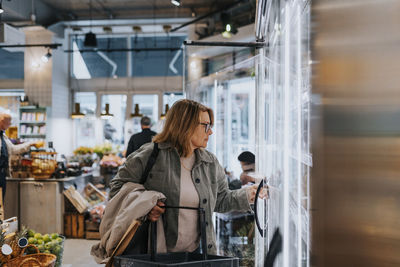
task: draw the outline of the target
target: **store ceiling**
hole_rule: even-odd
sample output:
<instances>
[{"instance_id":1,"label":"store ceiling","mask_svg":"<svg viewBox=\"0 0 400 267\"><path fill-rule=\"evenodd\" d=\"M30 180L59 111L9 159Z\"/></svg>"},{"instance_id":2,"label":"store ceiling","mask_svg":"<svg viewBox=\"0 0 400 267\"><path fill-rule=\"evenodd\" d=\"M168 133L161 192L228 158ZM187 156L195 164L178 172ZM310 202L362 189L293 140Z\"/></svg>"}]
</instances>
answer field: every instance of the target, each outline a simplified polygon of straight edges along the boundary
<instances>
[{"instance_id":1,"label":"store ceiling","mask_svg":"<svg viewBox=\"0 0 400 267\"><path fill-rule=\"evenodd\" d=\"M198 22L203 24L197 32L201 38L214 34L218 30L218 24L221 20L221 13L233 10L238 22L238 27L252 23L254 19L256 0L181 0L181 6L178 7L172 4L170 0L2 0L5 11L0 17L0 22L5 22L16 27L23 27L35 25L40 25L45 27L49 27L59 22L68 22L70 26L75 22L92 21L95 26L96 21L122 20L161 19L181 19L185 18L189 21L215 11L220 11Z\"/></svg>"},{"instance_id":2,"label":"store ceiling","mask_svg":"<svg viewBox=\"0 0 400 267\"><path fill-rule=\"evenodd\" d=\"M93 19L132 19L155 18L174 18L191 17L193 12L198 15L202 15L220 7L223 7L235 1L236 0L182 0L181 6L177 7L168 0L94 0L90 1L74 0L41 0L45 3L55 9L59 10L65 18L84 20L90 19L91 14L90 10L92 5L92 13Z\"/></svg>"},{"instance_id":3,"label":"store ceiling","mask_svg":"<svg viewBox=\"0 0 400 267\"><path fill-rule=\"evenodd\" d=\"M60 21L82 20L115 19L143 19L166 18L188 18L201 16L213 11L231 5L239 0L182 0L179 7L172 4L170 0L74 0L3 0L3 6L6 11L2 14L1 21L17 24L19 22L26 22L31 21L31 14L35 14L37 23L46 26L53 24ZM245 0L241 2L249 2Z\"/></svg>"}]
</instances>

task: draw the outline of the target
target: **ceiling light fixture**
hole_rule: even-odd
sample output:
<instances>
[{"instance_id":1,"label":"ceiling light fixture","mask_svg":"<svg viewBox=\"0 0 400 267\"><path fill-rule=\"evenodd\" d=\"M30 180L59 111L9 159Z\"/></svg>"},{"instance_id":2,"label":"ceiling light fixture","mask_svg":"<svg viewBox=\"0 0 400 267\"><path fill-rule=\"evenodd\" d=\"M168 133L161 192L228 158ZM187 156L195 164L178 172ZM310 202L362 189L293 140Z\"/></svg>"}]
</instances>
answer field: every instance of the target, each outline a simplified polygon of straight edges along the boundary
<instances>
[{"instance_id":1,"label":"ceiling light fixture","mask_svg":"<svg viewBox=\"0 0 400 267\"><path fill-rule=\"evenodd\" d=\"M163 28L164 32L169 33L171 30L172 29L171 25L163 25Z\"/></svg>"},{"instance_id":2,"label":"ceiling light fixture","mask_svg":"<svg viewBox=\"0 0 400 267\"><path fill-rule=\"evenodd\" d=\"M85 34L84 45L84 46L89 47L97 47L97 41L96 36L93 32L89 31L91 32Z\"/></svg>"},{"instance_id":3,"label":"ceiling light fixture","mask_svg":"<svg viewBox=\"0 0 400 267\"><path fill-rule=\"evenodd\" d=\"M142 32L142 28L139 26L133 26L132 28L135 33L139 33Z\"/></svg>"},{"instance_id":4,"label":"ceiling light fixture","mask_svg":"<svg viewBox=\"0 0 400 267\"><path fill-rule=\"evenodd\" d=\"M234 24L234 23L232 20L231 14L230 14L226 12L222 12L221 15L221 21L224 28L224 32L223 30L222 35L225 38L231 38L232 36L232 34L236 34L238 31Z\"/></svg>"},{"instance_id":5,"label":"ceiling light fixture","mask_svg":"<svg viewBox=\"0 0 400 267\"><path fill-rule=\"evenodd\" d=\"M90 12L90 30L89 32L85 34L84 45L84 46L89 47L97 47L97 42L96 35L91 31L92 23L92 4L91 0L90 0L89 4Z\"/></svg>"},{"instance_id":6,"label":"ceiling light fixture","mask_svg":"<svg viewBox=\"0 0 400 267\"><path fill-rule=\"evenodd\" d=\"M2 0L0 0L0 13L1 15L4 11L4 9L2 7Z\"/></svg>"},{"instance_id":7,"label":"ceiling light fixture","mask_svg":"<svg viewBox=\"0 0 400 267\"><path fill-rule=\"evenodd\" d=\"M48 49L48 52L44 55L41 57L41 61L45 63L47 63L50 59L52 56L51 51L50 53L50 49Z\"/></svg>"},{"instance_id":8,"label":"ceiling light fixture","mask_svg":"<svg viewBox=\"0 0 400 267\"><path fill-rule=\"evenodd\" d=\"M238 31L232 24L228 23L225 26L225 30L226 31L222 32L222 36L225 38L231 38L234 33L235 35Z\"/></svg>"},{"instance_id":9,"label":"ceiling light fixture","mask_svg":"<svg viewBox=\"0 0 400 267\"><path fill-rule=\"evenodd\" d=\"M171 3L176 6L180 6L181 5L181 1L179 0L171 0Z\"/></svg>"},{"instance_id":10,"label":"ceiling light fixture","mask_svg":"<svg viewBox=\"0 0 400 267\"><path fill-rule=\"evenodd\" d=\"M105 106L105 112L100 114L101 118L106 120L111 119L114 115L110 113L109 108L109 103L106 103Z\"/></svg>"},{"instance_id":11,"label":"ceiling light fixture","mask_svg":"<svg viewBox=\"0 0 400 267\"><path fill-rule=\"evenodd\" d=\"M144 115L140 113L139 108L139 104L135 104L135 109L134 113L131 113L131 117L133 118L134 117L141 117Z\"/></svg>"},{"instance_id":12,"label":"ceiling light fixture","mask_svg":"<svg viewBox=\"0 0 400 267\"><path fill-rule=\"evenodd\" d=\"M79 119L84 117L85 115L84 113L80 112L80 103L75 103L75 111L71 113L71 118L74 119Z\"/></svg>"},{"instance_id":13,"label":"ceiling light fixture","mask_svg":"<svg viewBox=\"0 0 400 267\"><path fill-rule=\"evenodd\" d=\"M165 112L161 114L160 119L165 119L168 111L169 111L169 106L167 103L165 106Z\"/></svg>"},{"instance_id":14,"label":"ceiling light fixture","mask_svg":"<svg viewBox=\"0 0 400 267\"><path fill-rule=\"evenodd\" d=\"M104 26L103 29L104 32L107 33L112 33L112 27L106 26Z\"/></svg>"}]
</instances>

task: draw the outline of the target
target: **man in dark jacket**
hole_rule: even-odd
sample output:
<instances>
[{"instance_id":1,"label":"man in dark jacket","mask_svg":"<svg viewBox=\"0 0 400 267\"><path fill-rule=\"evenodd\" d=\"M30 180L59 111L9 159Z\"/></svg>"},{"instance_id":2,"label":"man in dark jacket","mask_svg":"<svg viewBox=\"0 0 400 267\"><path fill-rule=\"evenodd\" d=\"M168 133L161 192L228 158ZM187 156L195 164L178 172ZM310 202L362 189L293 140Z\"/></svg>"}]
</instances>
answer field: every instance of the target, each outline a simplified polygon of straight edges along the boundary
<instances>
[{"instance_id":1,"label":"man in dark jacket","mask_svg":"<svg viewBox=\"0 0 400 267\"><path fill-rule=\"evenodd\" d=\"M132 135L129 141L126 153L126 158L133 152L140 148L143 144L148 143L152 141L152 137L156 135L157 133L151 130L150 131L151 124L151 120L149 117L145 116L141 118L141 124L142 132Z\"/></svg>"}]
</instances>

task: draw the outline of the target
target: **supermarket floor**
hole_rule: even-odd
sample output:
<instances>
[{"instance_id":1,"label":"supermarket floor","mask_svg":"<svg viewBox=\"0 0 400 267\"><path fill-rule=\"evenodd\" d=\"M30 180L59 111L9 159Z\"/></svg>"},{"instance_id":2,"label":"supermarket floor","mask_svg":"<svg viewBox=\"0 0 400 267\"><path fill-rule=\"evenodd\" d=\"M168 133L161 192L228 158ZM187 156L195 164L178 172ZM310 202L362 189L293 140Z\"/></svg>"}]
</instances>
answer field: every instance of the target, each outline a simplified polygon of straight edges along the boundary
<instances>
[{"instance_id":1,"label":"supermarket floor","mask_svg":"<svg viewBox=\"0 0 400 267\"><path fill-rule=\"evenodd\" d=\"M91 246L99 241L97 240L75 239L66 239L64 246L63 261L62 267L91 267L104 266L104 265L96 263L93 258L90 254Z\"/></svg>"}]
</instances>

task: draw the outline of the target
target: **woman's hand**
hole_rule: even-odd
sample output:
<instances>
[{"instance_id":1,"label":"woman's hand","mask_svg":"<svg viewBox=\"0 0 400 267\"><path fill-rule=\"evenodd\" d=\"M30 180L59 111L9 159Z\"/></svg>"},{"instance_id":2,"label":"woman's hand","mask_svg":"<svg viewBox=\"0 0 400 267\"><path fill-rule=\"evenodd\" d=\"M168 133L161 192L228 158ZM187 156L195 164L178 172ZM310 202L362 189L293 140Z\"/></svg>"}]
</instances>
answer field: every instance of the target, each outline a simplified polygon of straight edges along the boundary
<instances>
[{"instance_id":1,"label":"woman's hand","mask_svg":"<svg viewBox=\"0 0 400 267\"><path fill-rule=\"evenodd\" d=\"M150 221L153 222L157 221L161 215L162 214L165 212L165 208L163 208L165 205L165 203L161 201L158 201L157 203L148 214L147 216Z\"/></svg>"},{"instance_id":2,"label":"woman's hand","mask_svg":"<svg viewBox=\"0 0 400 267\"><path fill-rule=\"evenodd\" d=\"M247 195L249 203L254 203L255 199L256 192L259 185L253 185L246 188L247 192ZM268 187L266 187L264 186L260 191L260 192L258 197L262 199L268 198Z\"/></svg>"},{"instance_id":3,"label":"woman's hand","mask_svg":"<svg viewBox=\"0 0 400 267\"><path fill-rule=\"evenodd\" d=\"M45 143L43 142L45 141L35 141L37 142L33 142L32 141L31 146L35 146L37 148L43 147Z\"/></svg>"}]
</instances>

